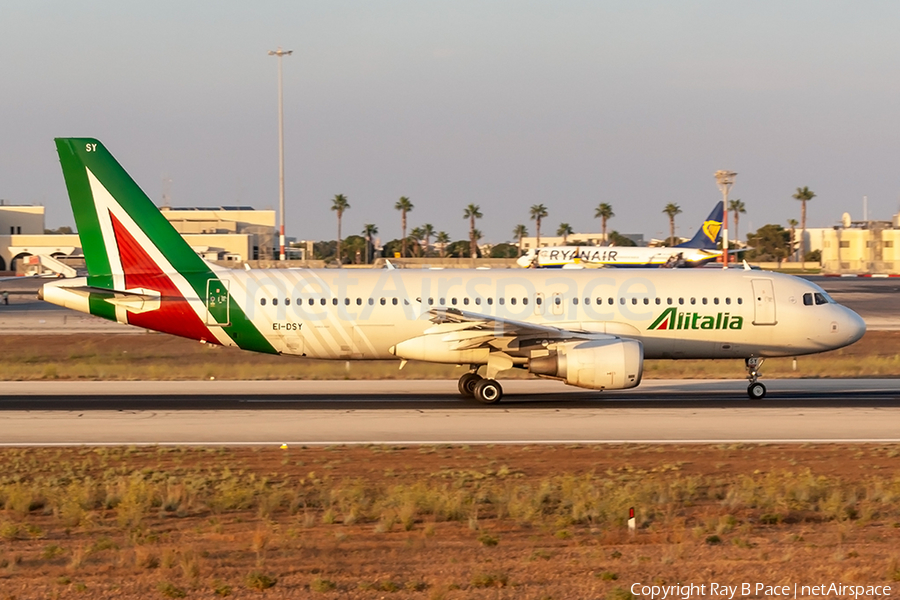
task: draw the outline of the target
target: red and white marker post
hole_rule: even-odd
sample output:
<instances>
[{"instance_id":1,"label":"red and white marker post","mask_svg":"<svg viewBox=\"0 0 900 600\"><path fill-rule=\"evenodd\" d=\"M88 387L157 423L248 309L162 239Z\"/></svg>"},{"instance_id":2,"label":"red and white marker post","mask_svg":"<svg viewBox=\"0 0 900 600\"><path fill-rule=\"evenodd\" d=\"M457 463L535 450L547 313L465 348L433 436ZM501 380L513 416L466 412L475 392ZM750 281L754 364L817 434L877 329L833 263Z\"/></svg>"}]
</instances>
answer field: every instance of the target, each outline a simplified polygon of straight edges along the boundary
<instances>
[{"instance_id":1,"label":"red and white marker post","mask_svg":"<svg viewBox=\"0 0 900 600\"><path fill-rule=\"evenodd\" d=\"M635 512L633 507L630 507L629 510L628 528L630 535L634 535L636 528Z\"/></svg>"}]
</instances>

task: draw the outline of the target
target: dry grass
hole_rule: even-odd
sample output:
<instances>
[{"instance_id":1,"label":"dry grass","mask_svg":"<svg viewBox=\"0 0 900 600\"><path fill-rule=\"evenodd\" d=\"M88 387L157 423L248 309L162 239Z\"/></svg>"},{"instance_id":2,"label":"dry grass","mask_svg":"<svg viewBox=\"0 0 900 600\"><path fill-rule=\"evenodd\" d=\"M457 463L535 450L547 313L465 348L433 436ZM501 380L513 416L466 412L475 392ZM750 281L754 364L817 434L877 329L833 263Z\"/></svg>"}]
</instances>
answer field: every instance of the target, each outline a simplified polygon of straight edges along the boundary
<instances>
[{"instance_id":1,"label":"dry grass","mask_svg":"<svg viewBox=\"0 0 900 600\"><path fill-rule=\"evenodd\" d=\"M388 593L410 598L601 598L635 582L655 579L740 582L744 576L813 581L821 579L884 583L900 578L900 560L895 541L900 522L900 445L815 446L722 445L665 447L632 445L592 447L477 447L262 449L145 448L9 449L0 451L0 597L45 598L78 592L78 598L211 597L215 596L301 598L376 598ZM629 536L625 525L629 506L637 508L638 534Z\"/></svg>"},{"instance_id":2,"label":"dry grass","mask_svg":"<svg viewBox=\"0 0 900 600\"><path fill-rule=\"evenodd\" d=\"M410 362L402 371L398 370L398 361L320 361L291 357L271 356L217 347L159 334L116 335L36 336L5 336L0 339L0 352L4 359L0 364L0 380L198 380L211 378L233 380L320 379L453 379L462 375L463 369L454 366ZM812 356L798 357L796 371L791 358L771 359L765 363L764 374L768 377L895 377L900 371L900 332L874 331L849 348ZM645 363L645 378L742 378L746 375L742 360L652 360ZM504 378L523 378L531 376L519 369L503 373Z\"/></svg>"}]
</instances>

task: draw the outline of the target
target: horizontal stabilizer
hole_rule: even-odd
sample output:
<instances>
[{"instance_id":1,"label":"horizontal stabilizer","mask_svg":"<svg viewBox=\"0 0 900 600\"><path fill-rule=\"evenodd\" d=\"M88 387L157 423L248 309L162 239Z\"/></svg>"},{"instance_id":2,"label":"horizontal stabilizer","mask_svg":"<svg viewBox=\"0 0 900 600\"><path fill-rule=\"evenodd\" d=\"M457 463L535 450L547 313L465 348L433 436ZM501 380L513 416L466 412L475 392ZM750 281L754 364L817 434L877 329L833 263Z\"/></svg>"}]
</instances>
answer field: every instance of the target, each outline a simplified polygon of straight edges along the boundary
<instances>
[{"instance_id":1,"label":"horizontal stabilizer","mask_svg":"<svg viewBox=\"0 0 900 600\"><path fill-rule=\"evenodd\" d=\"M64 287L65 290L86 298L93 296L100 297L109 304L123 308L129 312L137 314L159 310L161 298L160 293L150 290L140 289L120 291L88 286L80 286L78 287Z\"/></svg>"}]
</instances>

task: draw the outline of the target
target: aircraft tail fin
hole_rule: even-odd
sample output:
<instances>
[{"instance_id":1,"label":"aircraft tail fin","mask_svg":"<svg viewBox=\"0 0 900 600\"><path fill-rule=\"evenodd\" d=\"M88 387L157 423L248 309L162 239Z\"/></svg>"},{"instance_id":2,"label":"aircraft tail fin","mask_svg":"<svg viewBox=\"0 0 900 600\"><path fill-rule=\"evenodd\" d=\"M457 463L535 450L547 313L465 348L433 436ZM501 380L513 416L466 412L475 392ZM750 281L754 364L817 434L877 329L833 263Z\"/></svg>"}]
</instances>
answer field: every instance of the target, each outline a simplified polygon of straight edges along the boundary
<instances>
[{"instance_id":1,"label":"aircraft tail fin","mask_svg":"<svg viewBox=\"0 0 900 600\"><path fill-rule=\"evenodd\" d=\"M56 145L85 258L90 286L124 290L128 284L153 278L165 273L209 273L209 266L192 249L106 148L98 140L90 138L56 138Z\"/></svg>"},{"instance_id":2,"label":"aircraft tail fin","mask_svg":"<svg viewBox=\"0 0 900 600\"><path fill-rule=\"evenodd\" d=\"M674 247L689 248L695 248L711 250L717 249L721 234L724 213L723 202L719 201L690 241L680 244Z\"/></svg>"}]
</instances>

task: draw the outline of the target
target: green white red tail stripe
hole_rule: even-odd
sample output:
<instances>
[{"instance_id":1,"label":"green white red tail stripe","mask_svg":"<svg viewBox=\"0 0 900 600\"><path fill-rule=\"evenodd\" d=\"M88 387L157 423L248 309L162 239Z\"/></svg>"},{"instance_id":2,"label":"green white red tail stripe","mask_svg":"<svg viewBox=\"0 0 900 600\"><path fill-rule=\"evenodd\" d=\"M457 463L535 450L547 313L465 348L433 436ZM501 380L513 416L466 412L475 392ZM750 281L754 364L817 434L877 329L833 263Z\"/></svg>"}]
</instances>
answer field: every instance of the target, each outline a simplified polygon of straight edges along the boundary
<instances>
[{"instance_id":1,"label":"green white red tail stripe","mask_svg":"<svg viewBox=\"0 0 900 600\"><path fill-rule=\"evenodd\" d=\"M90 309L92 314L154 330L225 345L232 345L263 352L276 352L234 301L224 303L225 310L217 302L210 303L209 290L215 290L218 296L229 294L228 271L203 261L162 215L156 207L99 141L88 138L65 138L56 140L57 147L88 269L88 285L94 288L159 296L159 309L140 312L129 311L124 305L107 302L107 294L91 294Z\"/></svg>"}]
</instances>

